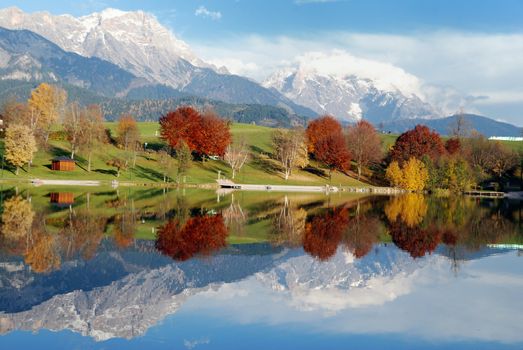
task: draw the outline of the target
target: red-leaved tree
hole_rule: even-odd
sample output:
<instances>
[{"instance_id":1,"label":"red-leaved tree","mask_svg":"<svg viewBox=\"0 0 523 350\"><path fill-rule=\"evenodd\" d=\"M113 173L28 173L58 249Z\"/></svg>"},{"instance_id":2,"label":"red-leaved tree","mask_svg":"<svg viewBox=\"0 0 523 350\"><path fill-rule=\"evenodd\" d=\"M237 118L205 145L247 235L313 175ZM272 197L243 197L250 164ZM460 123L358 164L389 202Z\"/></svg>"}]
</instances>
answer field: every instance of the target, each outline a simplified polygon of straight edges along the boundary
<instances>
[{"instance_id":1,"label":"red-leaved tree","mask_svg":"<svg viewBox=\"0 0 523 350\"><path fill-rule=\"evenodd\" d=\"M350 163L350 154L346 146L344 135L340 134L332 134L320 139L315 146L315 157L329 168L329 176L331 176L333 170L337 170L343 172L349 169Z\"/></svg>"},{"instance_id":2,"label":"red-leaved tree","mask_svg":"<svg viewBox=\"0 0 523 350\"><path fill-rule=\"evenodd\" d=\"M349 221L349 217L347 209L344 208L340 209L333 209L323 214L315 216L310 222L306 224L305 232L303 242L303 249L309 254L321 260L327 260L335 254L338 246L342 238L344 230L347 228Z\"/></svg>"},{"instance_id":3,"label":"red-leaved tree","mask_svg":"<svg viewBox=\"0 0 523 350\"><path fill-rule=\"evenodd\" d=\"M193 152L196 148L194 133L198 128L200 120L200 115L198 111L192 107L188 106L180 106L175 111L171 111L161 117L159 121L161 131L160 131L162 139L168 142L169 145L174 148L183 140Z\"/></svg>"},{"instance_id":4,"label":"red-leaved tree","mask_svg":"<svg viewBox=\"0 0 523 350\"><path fill-rule=\"evenodd\" d=\"M391 159L402 163L413 157L421 160L425 155L429 156L432 160L438 159L441 155L445 153L445 149L439 134L435 131L430 130L429 128L423 125L417 125L416 127L400 135L390 151L390 155Z\"/></svg>"},{"instance_id":5,"label":"red-leaved tree","mask_svg":"<svg viewBox=\"0 0 523 350\"><path fill-rule=\"evenodd\" d=\"M228 146L231 142L231 135L228 122L220 118L212 111L207 111L202 115L200 115L199 126L194 133L195 137L196 151L202 155L214 155L223 156Z\"/></svg>"},{"instance_id":6,"label":"red-leaved tree","mask_svg":"<svg viewBox=\"0 0 523 350\"><path fill-rule=\"evenodd\" d=\"M445 148L447 152L449 155L453 155L460 152L461 150L461 143L459 139L457 138L449 138L445 143Z\"/></svg>"},{"instance_id":7,"label":"red-leaved tree","mask_svg":"<svg viewBox=\"0 0 523 350\"><path fill-rule=\"evenodd\" d=\"M201 156L217 155L223 156L227 147L231 141L231 136L228 122L222 119L212 111L206 111L202 116L194 107L182 106L168 113L160 118L161 137L168 142L171 147L177 147L182 140L187 144L190 150L197 153Z\"/></svg>"},{"instance_id":8,"label":"red-leaved tree","mask_svg":"<svg viewBox=\"0 0 523 350\"><path fill-rule=\"evenodd\" d=\"M308 150L313 154L315 159L325 164L329 169L329 176L331 176L333 170L345 171L349 168L351 155L347 148L341 125L333 116L324 116L309 122L306 132Z\"/></svg>"},{"instance_id":9,"label":"red-leaved tree","mask_svg":"<svg viewBox=\"0 0 523 350\"><path fill-rule=\"evenodd\" d=\"M171 220L166 224L158 229L156 244L156 248L165 255L169 256L178 261L184 261L189 259L196 255L209 255L227 245L226 240L228 233L222 215L216 215L214 216L196 216L189 219L183 226L179 220Z\"/></svg>"},{"instance_id":10,"label":"red-leaved tree","mask_svg":"<svg viewBox=\"0 0 523 350\"><path fill-rule=\"evenodd\" d=\"M321 117L314 120L310 121L306 130L307 145L309 153L315 153L315 148L319 140L329 135L336 134L342 134L342 126L334 117L327 115Z\"/></svg>"}]
</instances>

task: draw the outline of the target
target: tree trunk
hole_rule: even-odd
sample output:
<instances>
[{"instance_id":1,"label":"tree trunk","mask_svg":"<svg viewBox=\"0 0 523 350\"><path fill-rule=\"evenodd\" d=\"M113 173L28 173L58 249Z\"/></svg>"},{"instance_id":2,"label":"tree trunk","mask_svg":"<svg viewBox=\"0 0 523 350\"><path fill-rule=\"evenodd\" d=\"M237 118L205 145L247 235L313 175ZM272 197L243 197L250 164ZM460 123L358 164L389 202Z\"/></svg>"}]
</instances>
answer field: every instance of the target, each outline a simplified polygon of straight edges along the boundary
<instances>
[{"instance_id":1,"label":"tree trunk","mask_svg":"<svg viewBox=\"0 0 523 350\"><path fill-rule=\"evenodd\" d=\"M91 170L91 160L92 152L89 152L88 157L88 166L87 171L90 172Z\"/></svg>"},{"instance_id":2,"label":"tree trunk","mask_svg":"<svg viewBox=\"0 0 523 350\"><path fill-rule=\"evenodd\" d=\"M15 171L15 175L18 175L19 173L19 167L17 166Z\"/></svg>"},{"instance_id":3,"label":"tree trunk","mask_svg":"<svg viewBox=\"0 0 523 350\"><path fill-rule=\"evenodd\" d=\"M358 181L359 181L361 177L361 165L358 164L357 166L358 174L358 179L357 177Z\"/></svg>"},{"instance_id":4,"label":"tree trunk","mask_svg":"<svg viewBox=\"0 0 523 350\"><path fill-rule=\"evenodd\" d=\"M232 179L236 178L235 177L236 171L233 167L232 169Z\"/></svg>"},{"instance_id":5,"label":"tree trunk","mask_svg":"<svg viewBox=\"0 0 523 350\"><path fill-rule=\"evenodd\" d=\"M288 180L290 173L290 171L289 170L285 170L285 180Z\"/></svg>"},{"instance_id":6,"label":"tree trunk","mask_svg":"<svg viewBox=\"0 0 523 350\"><path fill-rule=\"evenodd\" d=\"M73 147L72 149L71 152L71 159L74 159L75 152Z\"/></svg>"}]
</instances>

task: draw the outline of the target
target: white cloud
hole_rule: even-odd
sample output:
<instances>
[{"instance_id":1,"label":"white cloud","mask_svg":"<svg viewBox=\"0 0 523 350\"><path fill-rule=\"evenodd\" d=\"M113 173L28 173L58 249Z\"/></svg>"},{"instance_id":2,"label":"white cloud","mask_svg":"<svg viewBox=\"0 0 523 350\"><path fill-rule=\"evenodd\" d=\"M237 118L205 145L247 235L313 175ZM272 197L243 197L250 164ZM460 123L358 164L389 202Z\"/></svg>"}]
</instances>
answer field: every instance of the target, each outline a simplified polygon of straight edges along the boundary
<instances>
[{"instance_id":1,"label":"white cloud","mask_svg":"<svg viewBox=\"0 0 523 350\"><path fill-rule=\"evenodd\" d=\"M375 34L347 32L319 32L306 37L294 36L279 36L269 37L251 34L227 37L211 42L201 42L194 46L196 52L213 63L222 62L231 72L262 81L273 72L297 62L298 58L308 52L331 52L335 50L341 50L359 59L370 60L401 69L408 74L417 77L424 83L423 88L426 94L431 91L430 98L436 100L450 110L463 106L469 111L479 111L486 106L497 104L503 99L510 100L514 106L511 110L503 109L503 115L490 115L502 118L521 124L521 114L517 111L523 109L523 71L520 66L523 61L523 33L505 34L468 33L452 31L438 31L405 35Z\"/></svg>"},{"instance_id":2,"label":"white cloud","mask_svg":"<svg viewBox=\"0 0 523 350\"><path fill-rule=\"evenodd\" d=\"M217 20L221 19L222 15L221 12L217 11L212 11L208 10L205 6L199 6L195 11L195 16L200 16L205 18L209 18L213 20Z\"/></svg>"}]
</instances>

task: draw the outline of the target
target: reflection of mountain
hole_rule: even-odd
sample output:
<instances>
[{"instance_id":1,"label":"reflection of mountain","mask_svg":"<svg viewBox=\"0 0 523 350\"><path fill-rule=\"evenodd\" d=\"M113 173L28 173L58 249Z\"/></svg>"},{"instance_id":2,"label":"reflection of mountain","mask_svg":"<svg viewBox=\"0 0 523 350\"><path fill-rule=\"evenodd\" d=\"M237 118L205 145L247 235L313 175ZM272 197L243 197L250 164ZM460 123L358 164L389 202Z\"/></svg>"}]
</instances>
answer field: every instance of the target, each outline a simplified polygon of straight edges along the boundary
<instances>
[{"instance_id":1,"label":"reflection of mountain","mask_svg":"<svg viewBox=\"0 0 523 350\"><path fill-rule=\"evenodd\" d=\"M265 284L269 285L274 290L289 292L294 306L302 310L322 309L330 311L335 311L350 307L360 307L374 305L379 305L392 300L401 295L409 293L413 276L415 276L418 270L430 262L447 260L438 256L425 259L412 260L408 254L391 245L377 245L372 253L357 261L352 254L339 248L337 254L324 263L305 255L286 260L268 272L257 274L257 278Z\"/></svg>"},{"instance_id":2,"label":"reflection of mountain","mask_svg":"<svg viewBox=\"0 0 523 350\"><path fill-rule=\"evenodd\" d=\"M289 250L264 244L232 246L211 257L178 263L155 252L150 242L138 242L137 247L126 251L119 251L106 242L100 252L89 262L70 262L60 270L47 275L32 274L21 263L13 261L0 264L1 306L5 313L0 314L0 331L49 329L57 331L67 329L101 340L113 338L131 338L144 334L146 330L177 310L188 298L205 290L216 289L226 283L235 283L252 275L275 292L289 293L291 305L300 310L318 309L333 312L350 307L362 307L386 303L411 292L420 271L431 266L438 266L448 270L448 259L442 255L446 251L438 249L438 253L422 259L413 259L406 253L391 245L380 244L369 254L362 259L354 260L353 255L340 249L330 261L322 262L304 254L302 249Z\"/></svg>"},{"instance_id":3,"label":"reflection of mountain","mask_svg":"<svg viewBox=\"0 0 523 350\"><path fill-rule=\"evenodd\" d=\"M176 311L186 298L200 290L211 288L214 284L228 283L240 280L257 272L272 267L276 258L282 260L294 253L266 245L231 246L214 257L202 260L196 259L177 264L170 259L154 252L146 253L135 251L103 251L88 262L72 262L61 269L48 275L33 274L20 263L11 262L0 265L1 296L2 310L8 313L0 314L0 331L7 332L16 329L38 330L42 328L54 330L69 329L100 340L116 337L130 338L142 334L151 326Z\"/></svg>"}]
</instances>

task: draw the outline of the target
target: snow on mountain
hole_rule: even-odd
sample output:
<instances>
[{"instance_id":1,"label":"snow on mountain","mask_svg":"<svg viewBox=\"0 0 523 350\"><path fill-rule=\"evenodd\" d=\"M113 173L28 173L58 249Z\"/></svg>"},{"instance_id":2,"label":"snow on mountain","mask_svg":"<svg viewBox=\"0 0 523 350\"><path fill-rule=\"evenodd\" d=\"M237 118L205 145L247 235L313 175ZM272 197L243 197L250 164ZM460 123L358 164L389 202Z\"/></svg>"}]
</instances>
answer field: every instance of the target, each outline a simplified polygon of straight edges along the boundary
<instances>
[{"instance_id":1,"label":"snow on mountain","mask_svg":"<svg viewBox=\"0 0 523 350\"><path fill-rule=\"evenodd\" d=\"M422 90L423 83L416 77L395 66L385 63L359 58L340 50L335 50L329 54L314 52L305 54L297 58L295 66L282 69L271 76L262 84L266 87L274 88L296 103L306 106L321 114L332 114L343 120L350 121L356 121L363 118L376 122L398 119L425 118L440 117L439 113L427 102Z\"/></svg>"},{"instance_id":2,"label":"snow on mountain","mask_svg":"<svg viewBox=\"0 0 523 350\"><path fill-rule=\"evenodd\" d=\"M10 29L26 29L34 32L55 43L64 50L73 52L86 57L96 57L106 60L115 64L139 77L145 78L151 82L168 85L178 89L189 83L193 72L199 68L210 68L220 73L224 72L198 58L184 41L180 40L168 29L161 25L154 16L143 11L127 12L109 8L101 12L77 18L69 15L54 16L46 12L26 13L15 7L0 10L0 26Z\"/></svg>"},{"instance_id":3,"label":"snow on mountain","mask_svg":"<svg viewBox=\"0 0 523 350\"><path fill-rule=\"evenodd\" d=\"M330 312L335 312L348 308L364 307L383 304L394 300L400 296L409 294L418 275L419 271L427 266L436 264L441 265L446 269L448 264L446 257L435 255L418 260L414 260L406 253L395 247L378 246L375 256L370 254L362 259L355 259L351 253L339 248L337 254L327 261L323 262L306 255L291 258L281 263L269 271L256 273L256 278L263 284L273 290L285 294L289 299L289 304L296 309L308 311L321 309Z\"/></svg>"}]
</instances>

